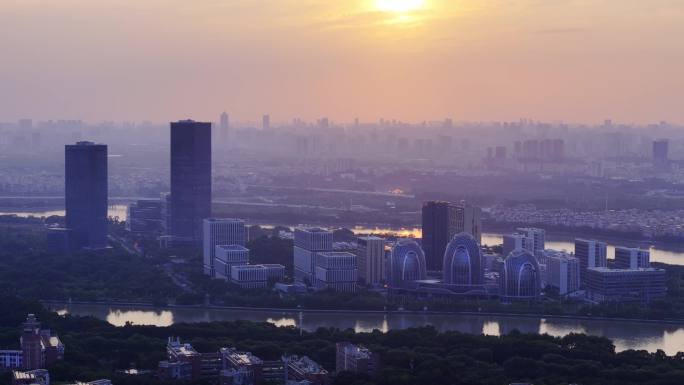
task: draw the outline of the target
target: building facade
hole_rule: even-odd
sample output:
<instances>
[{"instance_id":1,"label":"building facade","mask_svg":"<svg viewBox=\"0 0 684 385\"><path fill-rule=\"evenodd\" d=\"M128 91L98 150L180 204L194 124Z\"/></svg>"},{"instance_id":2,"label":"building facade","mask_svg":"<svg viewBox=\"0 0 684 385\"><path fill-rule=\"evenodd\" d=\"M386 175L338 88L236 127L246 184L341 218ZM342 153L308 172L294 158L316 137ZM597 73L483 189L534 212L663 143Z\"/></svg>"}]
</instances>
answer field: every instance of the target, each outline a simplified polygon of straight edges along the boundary
<instances>
[{"instance_id":1,"label":"building facade","mask_svg":"<svg viewBox=\"0 0 684 385\"><path fill-rule=\"evenodd\" d=\"M163 204L161 199L142 199L128 205L127 209L126 228L128 231L136 233L161 233L165 227L163 223L162 208Z\"/></svg>"},{"instance_id":2,"label":"building facade","mask_svg":"<svg viewBox=\"0 0 684 385\"><path fill-rule=\"evenodd\" d=\"M443 281L445 284L466 285L479 285L483 283L484 279L484 271L480 246L472 235L465 232L455 235L448 245L445 252L443 262Z\"/></svg>"},{"instance_id":3,"label":"building facade","mask_svg":"<svg viewBox=\"0 0 684 385\"><path fill-rule=\"evenodd\" d=\"M666 278L666 270L651 268L623 269L610 269L605 267L587 268L586 281L587 298L597 302L634 302L649 303L655 300L661 300L665 298L667 293Z\"/></svg>"},{"instance_id":4,"label":"building facade","mask_svg":"<svg viewBox=\"0 0 684 385\"><path fill-rule=\"evenodd\" d=\"M202 240L202 221L211 216L211 123L197 122L190 120L186 120L171 123L170 127L171 137L171 184L169 233L172 243L189 244L200 244Z\"/></svg>"},{"instance_id":5,"label":"building facade","mask_svg":"<svg viewBox=\"0 0 684 385\"><path fill-rule=\"evenodd\" d=\"M231 268L234 266L245 265L249 265L249 250L243 246L239 245L217 245L215 248L214 269L215 273L215 278L223 279L228 281L231 280Z\"/></svg>"},{"instance_id":6,"label":"building facade","mask_svg":"<svg viewBox=\"0 0 684 385\"><path fill-rule=\"evenodd\" d=\"M579 239L575 239L575 257L579 260L580 266L580 278L581 286L584 287L586 283L586 273L588 268L594 268L607 267L607 246L605 242L600 242L596 240Z\"/></svg>"},{"instance_id":7,"label":"building facade","mask_svg":"<svg viewBox=\"0 0 684 385\"><path fill-rule=\"evenodd\" d=\"M516 251L507 256L504 262L504 268L500 278L501 287L500 292L501 297L506 300L531 299L535 299L540 296L542 287L542 273L536 258L528 251Z\"/></svg>"},{"instance_id":8,"label":"building facade","mask_svg":"<svg viewBox=\"0 0 684 385\"><path fill-rule=\"evenodd\" d=\"M563 252L556 253L547 253L545 256L546 271L545 269L545 284L557 288L560 295L566 295L578 291L580 287L580 271L579 260L573 256Z\"/></svg>"},{"instance_id":9,"label":"building facade","mask_svg":"<svg viewBox=\"0 0 684 385\"><path fill-rule=\"evenodd\" d=\"M243 220L237 219L227 219L205 218L203 221L203 248L204 274L212 277L216 277L215 261L217 246L222 245L232 245L245 246L248 238L247 229Z\"/></svg>"},{"instance_id":10,"label":"building facade","mask_svg":"<svg viewBox=\"0 0 684 385\"><path fill-rule=\"evenodd\" d=\"M387 283L390 288L399 288L404 287L412 282L426 279L426 265L425 256L421 247L414 239L400 239L393 245L389 258L387 278Z\"/></svg>"},{"instance_id":11,"label":"building facade","mask_svg":"<svg viewBox=\"0 0 684 385\"><path fill-rule=\"evenodd\" d=\"M429 201L423 203L422 210L422 245L426 258L427 269L430 271L439 271L443 266L443 260L444 252L449 241L457 234L463 232L469 233L475 238L478 243L481 241L481 208L467 205L465 203L457 204L441 201Z\"/></svg>"},{"instance_id":12,"label":"building facade","mask_svg":"<svg viewBox=\"0 0 684 385\"><path fill-rule=\"evenodd\" d=\"M358 279L357 256L347 252L322 252L317 254L316 261L315 288L319 290L331 289L338 292L355 292Z\"/></svg>"},{"instance_id":13,"label":"building facade","mask_svg":"<svg viewBox=\"0 0 684 385\"><path fill-rule=\"evenodd\" d=\"M366 236L357 238L357 248L354 252L357 256L358 267L359 271L359 278L367 284L374 285L378 285L385 280L385 239L373 236Z\"/></svg>"},{"instance_id":14,"label":"building facade","mask_svg":"<svg viewBox=\"0 0 684 385\"><path fill-rule=\"evenodd\" d=\"M306 283L310 286L313 286L315 279L315 273L316 255L320 252L333 252L333 232L319 228L296 228L294 235L294 270L295 278L300 282Z\"/></svg>"},{"instance_id":15,"label":"building facade","mask_svg":"<svg viewBox=\"0 0 684 385\"><path fill-rule=\"evenodd\" d=\"M347 342L340 342L336 344L336 373L338 374L345 371L365 374L372 376L376 374L380 367L380 362L379 355L364 347L351 344Z\"/></svg>"},{"instance_id":16,"label":"building facade","mask_svg":"<svg viewBox=\"0 0 684 385\"><path fill-rule=\"evenodd\" d=\"M615 261L615 268L622 269L629 269L650 268L650 251L637 248L615 247L615 253L614 257Z\"/></svg>"},{"instance_id":17,"label":"building facade","mask_svg":"<svg viewBox=\"0 0 684 385\"><path fill-rule=\"evenodd\" d=\"M70 231L70 237L69 246L73 249L101 249L107 247L108 206L108 187L107 150L106 145L83 141L75 144L65 146L65 192L66 226Z\"/></svg>"}]
</instances>

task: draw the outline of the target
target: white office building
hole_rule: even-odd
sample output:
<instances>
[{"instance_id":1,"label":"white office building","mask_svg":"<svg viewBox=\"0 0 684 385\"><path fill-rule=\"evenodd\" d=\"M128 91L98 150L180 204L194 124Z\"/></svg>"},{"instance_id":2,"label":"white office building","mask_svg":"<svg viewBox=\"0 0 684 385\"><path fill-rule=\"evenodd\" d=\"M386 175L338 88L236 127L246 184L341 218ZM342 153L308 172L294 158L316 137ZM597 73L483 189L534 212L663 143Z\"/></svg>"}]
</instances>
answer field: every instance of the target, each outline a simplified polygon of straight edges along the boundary
<instances>
[{"instance_id":1,"label":"white office building","mask_svg":"<svg viewBox=\"0 0 684 385\"><path fill-rule=\"evenodd\" d=\"M346 252L322 252L317 254L316 259L316 263L315 286L317 290L332 289L339 292L355 292L358 278L357 259L356 255Z\"/></svg>"},{"instance_id":2,"label":"white office building","mask_svg":"<svg viewBox=\"0 0 684 385\"><path fill-rule=\"evenodd\" d=\"M282 281L285 274L285 268L283 265L275 264L259 264L257 265L237 265L231 267L231 282L236 285L242 288L249 289L264 288L268 287L269 281Z\"/></svg>"},{"instance_id":3,"label":"white office building","mask_svg":"<svg viewBox=\"0 0 684 385\"><path fill-rule=\"evenodd\" d=\"M607 246L605 242L600 242L596 240L579 239L575 239L575 257L578 258L580 265L580 280L583 287L586 283L586 277L587 269L592 268L603 268L607 267Z\"/></svg>"},{"instance_id":4,"label":"white office building","mask_svg":"<svg viewBox=\"0 0 684 385\"><path fill-rule=\"evenodd\" d=\"M536 255L545 249L545 230L537 228L518 228L517 231L525 236L527 240L526 243L526 250Z\"/></svg>"},{"instance_id":5,"label":"white office building","mask_svg":"<svg viewBox=\"0 0 684 385\"><path fill-rule=\"evenodd\" d=\"M503 234L503 242L502 253L504 258L513 252L519 252L528 250L528 248L531 242L525 234L519 233L515 233L511 234Z\"/></svg>"},{"instance_id":6,"label":"white office building","mask_svg":"<svg viewBox=\"0 0 684 385\"><path fill-rule=\"evenodd\" d=\"M228 281L231 280L231 270L232 266L246 265L249 264L249 250L243 246L239 245L219 245L215 247L214 269L215 267L215 278L223 279Z\"/></svg>"},{"instance_id":7,"label":"white office building","mask_svg":"<svg viewBox=\"0 0 684 385\"><path fill-rule=\"evenodd\" d=\"M359 276L366 284L375 285L380 284L385 278L385 239L373 236L365 236L357 238L357 247L353 254L357 254L358 272Z\"/></svg>"},{"instance_id":8,"label":"white office building","mask_svg":"<svg viewBox=\"0 0 684 385\"><path fill-rule=\"evenodd\" d=\"M545 272L545 284L557 288L560 295L566 295L578 291L580 286L580 271L579 260L572 255L565 252L546 252L545 253L545 261L546 265Z\"/></svg>"},{"instance_id":9,"label":"white office building","mask_svg":"<svg viewBox=\"0 0 684 385\"><path fill-rule=\"evenodd\" d=\"M333 232L319 228L296 228L294 236L294 274L297 281L302 282L306 282L313 286L315 273L316 255L321 252L333 252Z\"/></svg>"},{"instance_id":10,"label":"white office building","mask_svg":"<svg viewBox=\"0 0 684 385\"><path fill-rule=\"evenodd\" d=\"M247 229L243 220L237 219L224 219L208 218L203 220L203 250L204 274L214 277L216 276L214 262L215 258L216 246L221 245L236 245L245 246L247 242Z\"/></svg>"},{"instance_id":11,"label":"white office building","mask_svg":"<svg viewBox=\"0 0 684 385\"><path fill-rule=\"evenodd\" d=\"M615 267L619 269L629 269L650 268L650 251L638 248L616 247L614 256L615 260Z\"/></svg>"}]
</instances>

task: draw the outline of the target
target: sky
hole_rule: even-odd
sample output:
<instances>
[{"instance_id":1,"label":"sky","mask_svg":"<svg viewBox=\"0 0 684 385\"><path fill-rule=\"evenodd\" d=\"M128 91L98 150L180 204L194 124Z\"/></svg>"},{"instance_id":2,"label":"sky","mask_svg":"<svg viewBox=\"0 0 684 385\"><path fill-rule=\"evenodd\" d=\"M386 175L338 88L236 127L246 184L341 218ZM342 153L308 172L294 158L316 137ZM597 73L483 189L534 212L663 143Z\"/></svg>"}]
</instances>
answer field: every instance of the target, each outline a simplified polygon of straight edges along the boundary
<instances>
[{"instance_id":1,"label":"sky","mask_svg":"<svg viewBox=\"0 0 684 385\"><path fill-rule=\"evenodd\" d=\"M595 124L609 118L624 123L684 122L684 0L190 0L0 0L0 121L19 119L148 120L161 122L191 117L202 120L217 120L219 112L228 111L232 120L257 121L267 112L274 123L300 118L310 120L325 116L337 121L393 119L411 122L449 118L459 121L515 120L522 118Z\"/></svg>"}]
</instances>

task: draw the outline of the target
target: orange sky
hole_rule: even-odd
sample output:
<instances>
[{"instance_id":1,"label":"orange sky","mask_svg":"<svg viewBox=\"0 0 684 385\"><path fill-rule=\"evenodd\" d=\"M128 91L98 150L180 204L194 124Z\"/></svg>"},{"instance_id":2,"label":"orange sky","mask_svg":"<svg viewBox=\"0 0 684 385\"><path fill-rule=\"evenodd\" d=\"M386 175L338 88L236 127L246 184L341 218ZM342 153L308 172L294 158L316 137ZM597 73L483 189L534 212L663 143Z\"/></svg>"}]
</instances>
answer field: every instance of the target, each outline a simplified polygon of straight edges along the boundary
<instances>
[{"instance_id":1,"label":"orange sky","mask_svg":"<svg viewBox=\"0 0 684 385\"><path fill-rule=\"evenodd\" d=\"M515 120L521 117L574 122L597 122L607 118L623 122L684 121L684 0L423 0L424 8L400 13L380 11L373 0L1 0L0 9L0 121L32 116L36 119L143 120L165 121L182 118L216 119L219 112L227 110L235 120L256 120L264 113L270 113L274 122L323 117L348 121L357 116L368 122L380 118L418 121L451 117L457 120Z\"/></svg>"}]
</instances>

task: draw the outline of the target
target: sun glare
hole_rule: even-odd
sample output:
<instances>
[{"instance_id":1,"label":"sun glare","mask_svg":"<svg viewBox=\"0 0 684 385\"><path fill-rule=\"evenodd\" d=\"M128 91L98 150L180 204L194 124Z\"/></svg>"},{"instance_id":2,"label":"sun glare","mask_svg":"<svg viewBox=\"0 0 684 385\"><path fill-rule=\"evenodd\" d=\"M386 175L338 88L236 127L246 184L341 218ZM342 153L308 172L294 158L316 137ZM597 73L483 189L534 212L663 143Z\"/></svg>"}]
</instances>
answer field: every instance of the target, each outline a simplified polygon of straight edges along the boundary
<instances>
[{"instance_id":1,"label":"sun glare","mask_svg":"<svg viewBox=\"0 0 684 385\"><path fill-rule=\"evenodd\" d=\"M375 0L375 4L376 8L380 11L389 12L395 12L399 13L411 11L419 9L424 6L425 0Z\"/></svg>"}]
</instances>

